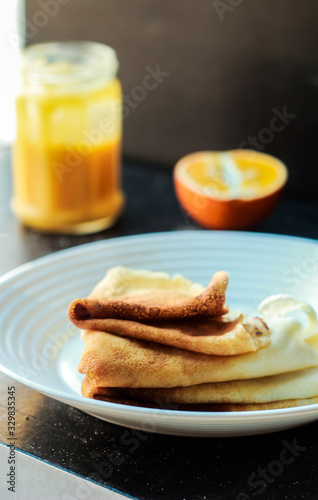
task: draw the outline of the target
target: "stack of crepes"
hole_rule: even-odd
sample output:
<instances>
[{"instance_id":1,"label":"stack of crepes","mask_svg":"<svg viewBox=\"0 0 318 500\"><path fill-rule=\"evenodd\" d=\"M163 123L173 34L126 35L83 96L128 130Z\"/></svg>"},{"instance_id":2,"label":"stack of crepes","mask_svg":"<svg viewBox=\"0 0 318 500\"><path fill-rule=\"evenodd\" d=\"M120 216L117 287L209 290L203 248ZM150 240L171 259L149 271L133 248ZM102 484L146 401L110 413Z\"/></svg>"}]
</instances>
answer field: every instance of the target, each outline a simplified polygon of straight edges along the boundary
<instances>
[{"instance_id":1,"label":"stack of crepes","mask_svg":"<svg viewBox=\"0 0 318 500\"><path fill-rule=\"evenodd\" d=\"M87 298L74 300L69 306L69 316L72 322L83 331L84 349L78 368L83 375L82 394L86 397L130 405L181 410L224 411L259 410L304 405L318 402L318 326L316 312L308 305L286 295L269 297L259 307L259 318L229 311L225 304L225 294L228 283L228 274L222 271L215 274L206 289L178 275L171 278L165 273L133 270L123 267L115 267L110 270ZM289 313L297 311L302 318Z\"/></svg>"}]
</instances>

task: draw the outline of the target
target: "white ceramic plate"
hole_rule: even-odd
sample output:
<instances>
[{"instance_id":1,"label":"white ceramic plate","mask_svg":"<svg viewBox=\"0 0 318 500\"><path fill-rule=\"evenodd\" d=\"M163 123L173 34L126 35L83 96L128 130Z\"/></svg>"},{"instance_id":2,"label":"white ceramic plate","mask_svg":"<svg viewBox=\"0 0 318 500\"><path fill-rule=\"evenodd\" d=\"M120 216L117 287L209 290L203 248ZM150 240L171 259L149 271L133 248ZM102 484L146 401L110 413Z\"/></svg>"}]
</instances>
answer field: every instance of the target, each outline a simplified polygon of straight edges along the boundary
<instances>
[{"instance_id":1,"label":"white ceramic plate","mask_svg":"<svg viewBox=\"0 0 318 500\"><path fill-rule=\"evenodd\" d=\"M127 237L93 243L62 251L27 264L3 276L0 281L1 334L0 341L0 369L14 379L42 393L80 409L98 418L124 426L160 433L193 436L236 436L272 432L297 426L318 419L318 405L276 410L225 413L161 410L133 407L83 398L80 392L82 376L76 371L83 346L77 330L69 322L67 312L68 303L74 298L86 296L110 266L123 265L138 269L162 270L172 274L181 273L188 278L206 285L215 271L223 269L228 271L230 279L226 302L233 308L240 308L247 312L255 311L259 302L271 294L280 293L290 293L318 308L318 246L313 240L262 234L235 232L182 231Z\"/></svg>"}]
</instances>

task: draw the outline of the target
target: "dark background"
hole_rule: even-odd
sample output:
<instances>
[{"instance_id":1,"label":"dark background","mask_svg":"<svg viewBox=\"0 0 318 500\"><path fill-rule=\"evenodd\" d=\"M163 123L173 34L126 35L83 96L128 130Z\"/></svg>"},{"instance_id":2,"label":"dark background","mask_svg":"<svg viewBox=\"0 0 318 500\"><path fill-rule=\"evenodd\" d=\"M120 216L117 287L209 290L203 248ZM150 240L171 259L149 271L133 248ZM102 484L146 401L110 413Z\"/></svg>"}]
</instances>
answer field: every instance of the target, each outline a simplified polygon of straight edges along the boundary
<instances>
[{"instance_id":1,"label":"dark background","mask_svg":"<svg viewBox=\"0 0 318 500\"><path fill-rule=\"evenodd\" d=\"M252 147L277 156L288 165L290 172L287 194L317 200L316 138L318 127L317 94L318 90L318 33L317 28L318 2L311 0L155 0L26 0L27 43L61 39L87 39L106 43L116 48L121 65L119 74L126 98L130 100L128 116L124 120L124 153L127 158L165 164L172 166L183 155L196 150L237 148L244 143L244 147L251 147L249 137L255 137L257 142ZM167 74L154 90L140 90L149 67L155 70L157 66ZM283 124L280 120L273 121L275 113L285 110L289 116Z\"/></svg>"}]
</instances>

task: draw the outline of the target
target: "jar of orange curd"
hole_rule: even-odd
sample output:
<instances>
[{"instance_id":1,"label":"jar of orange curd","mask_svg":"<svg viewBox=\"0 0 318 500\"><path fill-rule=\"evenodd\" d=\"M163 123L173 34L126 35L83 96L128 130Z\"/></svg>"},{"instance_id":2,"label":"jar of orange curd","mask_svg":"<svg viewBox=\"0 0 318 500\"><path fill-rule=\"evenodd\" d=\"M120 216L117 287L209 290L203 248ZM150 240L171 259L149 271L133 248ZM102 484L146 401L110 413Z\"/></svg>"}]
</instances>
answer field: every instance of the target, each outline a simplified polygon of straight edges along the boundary
<instances>
[{"instance_id":1,"label":"jar of orange curd","mask_svg":"<svg viewBox=\"0 0 318 500\"><path fill-rule=\"evenodd\" d=\"M74 42L52 42L29 46L24 53L22 64L22 90L17 99L17 138L14 150L13 169L13 189L12 208L17 217L26 225L42 231L73 234L83 234L99 231L112 225L121 213L124 201L121 185L121 176L122 96L120 83L116 77L118 62L115 50L105 45L91 42L78 41Z\"/></svg>"}]
</instances>

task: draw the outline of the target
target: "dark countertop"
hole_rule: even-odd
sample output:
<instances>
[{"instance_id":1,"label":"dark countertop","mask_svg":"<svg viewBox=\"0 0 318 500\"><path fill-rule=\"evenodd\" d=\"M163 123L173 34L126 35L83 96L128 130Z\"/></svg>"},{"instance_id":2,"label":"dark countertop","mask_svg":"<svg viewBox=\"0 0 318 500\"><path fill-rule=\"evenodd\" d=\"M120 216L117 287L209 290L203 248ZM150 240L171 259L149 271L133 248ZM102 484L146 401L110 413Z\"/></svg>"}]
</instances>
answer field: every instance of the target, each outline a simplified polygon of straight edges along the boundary
<instances>
[{"instance_id":1,"label":"dark countertop","mask_svg":"<svg viewBox=\"0 0 318 500\"><path fill-rule=\"evenodd\" d=\"M277 499L316 499L318 495L317 453L318 437L318 422L286 431L266 435L235 438L190 438L158 435L127 429L99 420L71 407L44 396L0 374L1 414L6 423L7 386L15 384L17 396L17 448L42 459L116 490L130 497L148 500L194 500L227 499L243 500L250 498ZM176 230L199 229L181 209L174 195L170 171L157 166L125 162L123 179L127 202L125 213L113 229L89 237L44 235L20 226L9 211L10 185L10 164L8 152L0 152L0 270L1 274L23 263L52 252L91 241L132 234ZM318 204L313 201L283 198L275 213L253 230L261 232L286 234L314 238L318 238ZM295 445L294 460L281 464L280 457L284 449ZM7 442L7 425L0 429L0 441Z\"/></svg>"}]
</instances>

